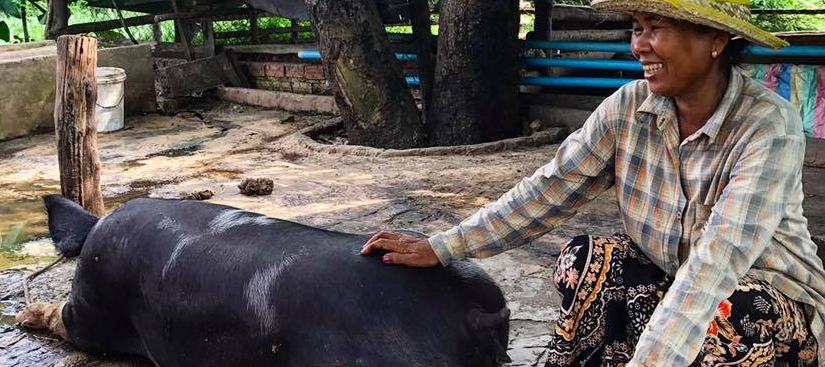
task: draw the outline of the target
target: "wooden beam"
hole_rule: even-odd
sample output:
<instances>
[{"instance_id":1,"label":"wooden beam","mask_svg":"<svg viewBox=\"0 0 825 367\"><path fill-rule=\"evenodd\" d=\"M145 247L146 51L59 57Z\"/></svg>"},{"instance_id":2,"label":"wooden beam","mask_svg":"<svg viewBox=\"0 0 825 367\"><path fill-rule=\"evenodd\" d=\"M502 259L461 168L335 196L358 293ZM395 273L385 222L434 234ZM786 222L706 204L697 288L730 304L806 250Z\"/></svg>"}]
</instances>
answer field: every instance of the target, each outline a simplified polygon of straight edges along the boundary
<instances>
[{"instance_id":1,"label":"wooden beam","mask_svg":"<svg viewBox=\"0 0 825 367\"><path fill-rule=\"evenodd\" d=\"M107 21L75 24L61 29L53 30L50 36L57 36L65 34L77 34L102 31L114 29L124 26L134 26L154 23L154 16L150 15L142 16L124 18L122 24L119 19Z\"/></svg>"},{"instance_id":2,"label":"wooden beam","mask_svg":"<svg viewBox=\"0 0 825 367\"><path fill-rule=\"evenodd\" d=\"M258 31L258 38L262 35L267 35L284 33L303 32L312 31L312 27L297 27L297 31L295 28L277 27L270 27L272 28L260 29ZM250 37L254 39L251 31L242 30L238 31L221 32L217 33L214 36L218 39L237 38L241 38Z\"/></svg>"},{"instance_id":3,"label":"wooden beam","mask_svg":"<svg viewBox=\"0 0 825 367\"><path fill-rule=\"evenodd\" d=\"M77 202L92 214L99 216L105 214L100 187L100 164L97 145L97 130L95 116L95 107L97 99L97 39L81 36L60 36L57 42L57 53L56 96L54 117L57 137L61 191L63 196Z\"/></svg>"},{"instance_id":4,"label":"wooden beam","mask_svg":"<svg viewBox=\"0 0 825 367\"><path fill-rule=\"evenodd\" d=\"M825 8L817 8L813 9L752 9L750 10L752 14L765 14L788 15L801 15L805 14L812 15L821 14L825 14Z\"/></svg>"},{"instance_id":5,"label":"wooden beam","mask_svg":"<svg viewBox=\"0 0 825 367\"><path fill-rule=\"evenodd\" d=\"M551 40L556 41L573 41L596 42L629 42L631 37L631 33L629 29L589 29L585 30L553 30Z\"/></svg>"},{"instance_id":6,"label":"wooden beam","mask_svg":"<svg viewBox=\"0 0 825 367\"><path fill-rule=\"evenodd\" d=\"M183 22L181 18L177 18L175 21L178 37L183 46L186 59L190 61L194 60L192 51L188 36L185 30ZM176 0L170 0L171 2L174 14L179 14L179 9Z\"/></svg>"}]
</instances>

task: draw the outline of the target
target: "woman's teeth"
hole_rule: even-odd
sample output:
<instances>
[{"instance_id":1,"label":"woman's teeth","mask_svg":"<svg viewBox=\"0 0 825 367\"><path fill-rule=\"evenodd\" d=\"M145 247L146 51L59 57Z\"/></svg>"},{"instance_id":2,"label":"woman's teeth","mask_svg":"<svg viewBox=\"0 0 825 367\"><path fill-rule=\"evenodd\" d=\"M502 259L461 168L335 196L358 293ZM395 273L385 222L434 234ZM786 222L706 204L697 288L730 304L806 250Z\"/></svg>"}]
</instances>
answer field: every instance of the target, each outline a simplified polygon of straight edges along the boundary
<instances>
[{"instance_id":1,"label":"woman's teeth","mask_svg":"<svg viewBox=\"0 0 825 367\"><path fill-rule=\"evenodd\" d=\"M646 73L654 73L659 70L663 69L664 65L660 63L655 63L657 64L651 64L643 65L643 68Z\"/></svg>"}]
</instances>

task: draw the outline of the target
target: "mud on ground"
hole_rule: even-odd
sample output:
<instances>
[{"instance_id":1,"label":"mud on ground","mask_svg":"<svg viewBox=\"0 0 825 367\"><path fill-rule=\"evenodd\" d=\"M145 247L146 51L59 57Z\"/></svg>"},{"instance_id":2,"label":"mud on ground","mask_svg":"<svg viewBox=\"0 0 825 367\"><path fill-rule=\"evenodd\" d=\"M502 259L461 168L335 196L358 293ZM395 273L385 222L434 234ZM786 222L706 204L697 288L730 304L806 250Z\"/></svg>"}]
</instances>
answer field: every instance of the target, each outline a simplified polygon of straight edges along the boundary
<instances>
[{"instance_id":1,"label":"mud on ground","mask_svg":"<svg viewBox=\"0 0 825 367\"><path fill-rule=\"evenodd\" d=\"M385 229L408 229L430 234L450 227L492 201L554 156L556 145L518 149L494 154L382 158L317 153L285 146L283 138L300 129L324 121L329 116L303 116L277 111L222 103L172 117L152 115L128 119L126 130L99 136L103 190L109 212L130 198L143 196L177 198L182 194L211 190L215 196L208 200L276 217L339 231L369 233ZM582 209L577 216L534 243L479 262L503 288L512 312L509 353L513 360L510 366L541 366L559 301L553 290L552 273L557 254L567 239L580 234L612 234L622 227L612 191ZM54 135L46 134L0 143L0 208L14 204L15 210L0 210L0 234L12 221L27 220L27 236L45 235L44 217L38 196L59 190ZM145 362L93 357L74 351L71 347L42 334L25 334L13 326L10 318L24 303L20 282L26 269L0 272L0 310L6 309L0 319L0 366L149 366ZM71 260L37 278L30 288L34 300L54 302L67 298L75 266ZM245 177L268 178L275 182L272 195L253 197L241 195L237 186Z\"/></svg>"}]
</instances>

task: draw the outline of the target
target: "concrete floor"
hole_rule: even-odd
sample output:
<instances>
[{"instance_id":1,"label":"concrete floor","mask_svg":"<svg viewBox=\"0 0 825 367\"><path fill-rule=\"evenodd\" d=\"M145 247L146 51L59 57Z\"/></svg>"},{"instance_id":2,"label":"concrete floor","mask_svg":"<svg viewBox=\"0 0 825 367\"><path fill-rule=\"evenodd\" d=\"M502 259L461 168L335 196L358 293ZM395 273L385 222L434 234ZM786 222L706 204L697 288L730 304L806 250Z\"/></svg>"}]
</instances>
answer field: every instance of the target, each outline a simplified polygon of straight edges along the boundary
<instances>
[{"instance_id":1,"label":"concrete floor","mask_svg":"<svg viewBox=\"0 0 825 367\"><path fill-rule=\"evenodd\" d=\"M496 198L553 157L556 146L551 145L491 154L385 158L345 156L301 151L285 146L282 138L302 128L327 119L323 116L299 116L238 105L220 104L172 117L152 115L129 119L126 130L99 136L100 156L103 163L102 184L108 211L134 196L177 197L181 194L207 189L216 193L211 201L339 231L369 233L384 229L408 229L430 234L450 227ZM621 229L614 193L607 192L569 221L536 242L494 257L478 261L503 288L512 312L509 354L514 361L508 366L541 366L559 301L553 290L552 274L556 256L567 239L580 234L611 234ZM0 234L11 223L25 221L24 234L35 238L46 233L39 195L59 191L54 136L48 135L33 136L0 143ZM11 316L22 306L22 293L20 285L25 269L0 271L0 308L7 316L0 316L0 366L149 366L141 361L128 361L87 356L46 335L25 333L12 326ZM54 302L67 298L75 265L69 261L39 277L32 285L33 299ZM812 215L812 231L825 236L825 189L820 171L806 170L807 209ZM240 195L236 186L245 177L266 177L275 180L275 191L269 196L252 198Z\"/></svg>"}]
</instances>

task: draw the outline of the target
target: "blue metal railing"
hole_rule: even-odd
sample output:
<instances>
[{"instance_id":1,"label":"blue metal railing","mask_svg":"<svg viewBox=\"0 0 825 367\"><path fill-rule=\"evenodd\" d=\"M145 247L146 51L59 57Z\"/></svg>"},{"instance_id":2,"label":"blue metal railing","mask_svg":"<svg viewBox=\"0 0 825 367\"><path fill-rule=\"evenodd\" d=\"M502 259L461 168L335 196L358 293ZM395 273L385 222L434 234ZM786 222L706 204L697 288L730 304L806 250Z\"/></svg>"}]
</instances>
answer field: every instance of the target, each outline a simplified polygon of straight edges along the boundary
<instances>
[{"instance_id":1,"label":"blue metal railing","mask_svg":"<svg viewBox=\"0 0 825 367\"><path fill-rule=\"evenodd\" d=\"M642 66L639 62L632 60L616 60L569 58L548 58L528 57L523 60L525 66L540 67L560 67L610 70L643 71ZM523 77L522 85L569 87L618 88L635 79L579 77ZM524 41L524 47L528 48L557 50L562 51L590 51L624 53L630 53L630 43L578 42L546 41ZM778 50L757 46L747 46L744 54L760 56L790 56L825 57L825 46L791 46ZM318 60L322 57L318 50L305 50L298 53L300 59ZM404 61L417 61L417 55L408 53L395 53L398 59ZM410 85L420 85L418 77L408 76L405 81Z\"/></svg>"},{"instance_id":2,"label":"blue metal railing","mask_svg":"<svg viewBox=\"0 0 825 367\"><path fill-rule=\"evenodd\" d=\"M593 59L569 58L545 58L529 57L523 59L525 66L544 67L557 67L580 68L594 69L617 70L643 71L642 65L638 62L633 60L615 60Z\"/></svg>"}]
</instances>

